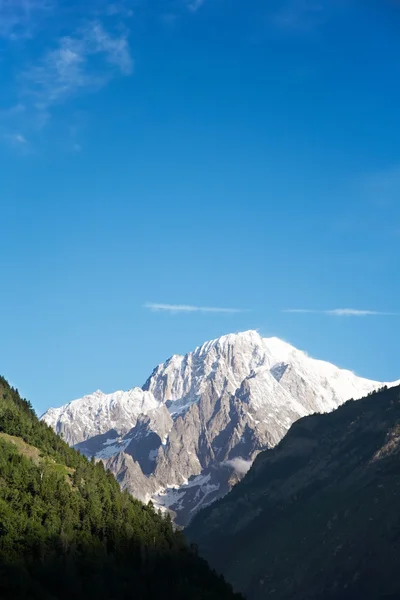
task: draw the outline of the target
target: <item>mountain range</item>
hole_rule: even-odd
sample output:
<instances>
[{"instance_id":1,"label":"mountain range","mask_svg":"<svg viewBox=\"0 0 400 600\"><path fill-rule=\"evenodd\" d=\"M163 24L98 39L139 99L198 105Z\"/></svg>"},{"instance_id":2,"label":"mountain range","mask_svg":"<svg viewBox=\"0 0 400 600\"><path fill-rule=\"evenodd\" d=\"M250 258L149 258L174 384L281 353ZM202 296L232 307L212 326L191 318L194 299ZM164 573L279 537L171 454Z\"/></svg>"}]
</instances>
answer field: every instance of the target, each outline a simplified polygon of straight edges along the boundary
<instances>
[{"instance_id":1,"label":"mountain range","mask_svg":"<svg viewBox=\"0 0 400 600\"><path fill-rule=\"evenodd\" d=\"M137 498L146 502L152 499L155 505L171 512L177 525L186 526L198 511L226 494L245 474L260 451L273 448L279 443L294 422L309 414L331 412L349 399L358 399L381 387L383 383L360 378L353 373L326 362L311 358L304 352L277 338L263 338L255 330L227 335L206 343L184 356L176 355L155 368L143 387L107 394L98 391L61 407L49 409L41 418L82 454L102 460L115 475L121 486Z\"/></svg>"}]
</instances>

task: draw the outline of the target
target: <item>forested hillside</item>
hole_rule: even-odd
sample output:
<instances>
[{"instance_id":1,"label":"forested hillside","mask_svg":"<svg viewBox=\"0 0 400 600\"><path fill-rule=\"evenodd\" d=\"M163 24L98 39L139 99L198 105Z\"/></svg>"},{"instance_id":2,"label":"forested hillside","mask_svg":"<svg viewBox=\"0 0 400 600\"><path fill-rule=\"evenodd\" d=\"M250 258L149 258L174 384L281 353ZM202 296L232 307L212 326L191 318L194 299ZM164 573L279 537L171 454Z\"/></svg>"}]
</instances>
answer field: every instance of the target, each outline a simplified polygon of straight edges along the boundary
<instances>
[{"instance_id":1,"label":"forested hillside","mask_svg":"<svg viewBox=\"0 0 400 600\"><path fill-rule=\"evenodd\" d=\"M207 564L188 547L182 533L174 531L170 519L156 512L151 505L146 506L121 491L112 474L105 471L102 462L95 464L73 450L46 425L38 420L30 405L0 377L0 598L6 600L56 600L73 599L120 600L124 599L151 600L156 598L217 600L239 598L222 579L209 569Z\"/></svg>"},{"instance_id":2,"label":"forested hillside","mask_svg":"<svg viewBox=\"0 0 400 600\"><path fill-rule=\"evenodd\" d=\"M187 530L188 536L199 543L200 552L251 600L355 600L400 599L400 386L382 390L358 401L350 401L330 414L309 416L297 421L277 447L260 454L244 479L224 498L199 513Z\"/></svg>"}]
</instances>

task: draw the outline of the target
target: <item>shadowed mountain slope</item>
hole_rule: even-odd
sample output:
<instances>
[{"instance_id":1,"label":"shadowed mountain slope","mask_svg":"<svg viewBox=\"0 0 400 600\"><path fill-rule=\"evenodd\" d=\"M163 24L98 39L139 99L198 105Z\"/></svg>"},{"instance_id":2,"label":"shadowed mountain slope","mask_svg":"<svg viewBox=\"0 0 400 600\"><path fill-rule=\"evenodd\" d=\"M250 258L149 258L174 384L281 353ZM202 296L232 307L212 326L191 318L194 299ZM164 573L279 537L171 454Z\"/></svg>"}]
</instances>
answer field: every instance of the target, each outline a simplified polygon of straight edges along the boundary
<instances>
[{"instance_id":1,"label":"shadowed mountain slope","mask_svg":"<svg viewBox=\"0 0 400 600\"><path fill-rule=\"evenodd\" d=\"M201 554L251 600L270 598L277 600L362 600L400 597L400 387L378 391L359 401L349 401L333 413L309 416L297 421L277 447L259 454L248 474L227 496L200 512L186 531L189 538L198 543Z\"/></svg>"}]
</instances>

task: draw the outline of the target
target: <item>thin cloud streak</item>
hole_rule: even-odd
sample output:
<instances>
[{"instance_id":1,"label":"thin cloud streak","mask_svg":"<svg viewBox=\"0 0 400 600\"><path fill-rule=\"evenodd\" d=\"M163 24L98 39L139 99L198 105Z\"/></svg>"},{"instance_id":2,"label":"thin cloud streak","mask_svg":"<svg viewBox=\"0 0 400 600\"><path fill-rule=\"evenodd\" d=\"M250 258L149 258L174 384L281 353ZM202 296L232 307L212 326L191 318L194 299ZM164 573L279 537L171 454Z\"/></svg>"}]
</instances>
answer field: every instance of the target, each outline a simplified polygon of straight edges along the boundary
<instances>
[{"instance_id":1,"label":"thin cloud streak","mask_svg":"<svg viewBox=\"0 0 400 600\"><path fill-rule=\"evenodd\" d=\"M196 312L205 313L216 313L235 314L239 313L248 312L247 310L243 309L231 308L209 307L204 307L188 305L176 305L170 304L150 303L146 303L143 307L154 312L168 312L172 314L175 313L192 313Z\"/></svg>"},{"instance_id":2,"label":"thin cloud streak","mask_svg":"<svg viewBox=\"0 0 400 600\"><path fill-rule=\"evenodd\" d=\"M346 317L355 317L378 316L400 316L400 313L392 312L385 312L379 311L358 309L346 308L339 308L335 309L325 310L303 309L288 309L281 311L285 313L302 314L318 314L331 316Z\"/></svg>"}]
</instances>

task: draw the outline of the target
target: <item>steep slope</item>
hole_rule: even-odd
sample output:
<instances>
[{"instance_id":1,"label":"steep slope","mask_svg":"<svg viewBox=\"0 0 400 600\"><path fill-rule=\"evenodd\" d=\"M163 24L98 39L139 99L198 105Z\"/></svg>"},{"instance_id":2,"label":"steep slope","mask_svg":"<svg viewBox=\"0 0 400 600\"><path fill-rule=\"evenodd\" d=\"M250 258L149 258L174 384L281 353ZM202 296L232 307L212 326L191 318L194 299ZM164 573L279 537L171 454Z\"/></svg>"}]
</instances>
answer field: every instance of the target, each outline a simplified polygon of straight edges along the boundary
<instances>
[{"instance_id":1,"label":"steep slope","mask_svg":"<svg viewBox=\"0 0 400 600\"><path fill-rule=\"evenodd\" d=\"M185 356L175 356L156 368L141 390L105 396L98 393L44 414L43 419L70 442L82 440L76 447L84 454L105 460L125 489L140 498L152 498L155 503L170 510L178 524L185 526L198 510L223 495L240 479L259 451L276 445L296 420L311 413L332 411L349 398L359 398L381 386L378 382L363 379L323 361L314 360L292 346L276 338L262 338L255 330L242 333L227 335L205 344Z\"/></svg>"},{"instance_id":2,"label":"steep slope","mask_svg":"<svg viewBox=\"0 0 400 600\"><path fill-rule=\"evenodd\" d=\"M0 597L5 600L85 600L90 597L99 600L123 600L134 597L139 600L168 599L229 599L238 598L224 581L209 569L206 563L188 548L181 533L174 531L170 518L158 514L151 505L146 506L120 490L112 474L105 471L102 462L95 464L68 447L46 424L39 422L28 403L20 398L18 392L10 387L4 379L0 377Z\"/></svg>"},{"instance_id":3,"label":"steep slope","mask_svg":"<svg viewBox=\"0 0 400 600\"><path fill-rule=\"evenodd\" d=\"M248 474L227 496L199 513L188 528L187 535L199 544L200 552L229 578L237 589L243 590L249 600L259 600L271 597L277 600L362 600L400 597L400 572L398 566L400 543L400 387L382 390L356 402L350 401L331 414L309 416L297 421L277 447L259 454Z\"/></svg>"}]
</instances>

